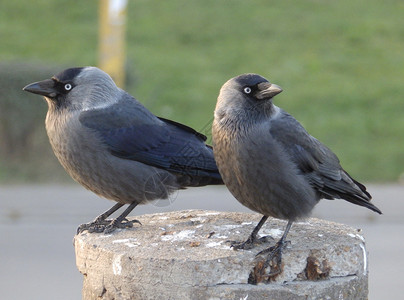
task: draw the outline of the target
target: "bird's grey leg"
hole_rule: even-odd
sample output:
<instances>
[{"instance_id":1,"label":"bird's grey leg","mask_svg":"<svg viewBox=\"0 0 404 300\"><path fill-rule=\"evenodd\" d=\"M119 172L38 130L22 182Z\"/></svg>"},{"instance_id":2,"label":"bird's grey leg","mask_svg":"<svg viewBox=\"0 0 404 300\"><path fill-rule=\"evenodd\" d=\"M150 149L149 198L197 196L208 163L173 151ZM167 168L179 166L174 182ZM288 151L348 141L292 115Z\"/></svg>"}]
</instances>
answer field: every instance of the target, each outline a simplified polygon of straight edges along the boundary
<instances>
[{"instance_id":1,"label":"bird's grey leg","mask_svg":"<svg viewBox=\"0 0 404 300\"><path fill-rule=\"evenodd\" d=\"M124 205L125 204L117 203L111 208L97 217L94 221L96 223L100 223L105 220L106 220L106 218L113 214L116 211Z\"/></svg>"},{"instance_id":2,"label":"bird's grey leg","mask_svg":"<svg viewBox=\"0 0 404 300\"><path fill-rule=\"evenodd\" d=\"M124 205L125 204L120 203L116 203L114 206L100 215L93 221L89 223L81 224L77 229L77 235L85 230L89 230L89 232L103 232L101 231L96 229L96 227L98 227L104 225L104 226L109 224L111 222L106 220L106 218L113 214L116 211Z\"/></svg>"},{"instance_id":3,"label":"bird's grey leg","mask_svg":"<svg viewBox=\"0 0 404 300\"><path fill-rule=\"evenodd\" d=\"M257 235L259 231L268 218L268 216L263 216L259 222L250 235L248 239L244 242L231 242L231 247L236 250L241 249L247 250L253 248L254 244L258 242L263 242L263 240L259 239L257 239Z\"/></svg>"},{"instance_id":4,"label":"bird's grey leg","mask_svg":"<svg viewBox=\"0 0 404 300\"><path fill-rule=\"evenodd\" d=\"M293 223L293 221L289 220L283 235L279 241L277 242L275 246L265 249L257 254L257 256L263 254L269 253L263 266L262 267L263 272L268 266L271 266L271 270L269 274L265 275L267 277L267 281L269 282L271 278L277 275L281 272L282 252L283 248L285 247L287 235Z\"/></svg>"},{"instance_id":5,"label":"bird's grey leg","mask_svg":"<svg viewBox=\"0 0 404 300\"><path fill-rule=\"evenodd\" d=\"M136 220L128 221L126 218L129 213L139 204L135 202L133 202L128 206L122 214L115 219L110 222L104 229L103 231L106 235L112 232L117 228L128 228L133 227L133 223L137 223L141 225L142 225L140 221Z\"/></svg>"}]
</instances>

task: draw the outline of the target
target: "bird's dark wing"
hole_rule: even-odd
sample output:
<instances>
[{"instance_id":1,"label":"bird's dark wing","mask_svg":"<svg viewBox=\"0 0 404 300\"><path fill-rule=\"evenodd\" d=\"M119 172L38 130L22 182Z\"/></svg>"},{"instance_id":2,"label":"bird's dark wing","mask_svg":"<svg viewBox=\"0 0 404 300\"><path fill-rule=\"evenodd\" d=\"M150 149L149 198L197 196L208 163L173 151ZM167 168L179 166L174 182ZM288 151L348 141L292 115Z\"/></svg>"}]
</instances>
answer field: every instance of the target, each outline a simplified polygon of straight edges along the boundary
<instances>
[{"instance_id":1,"label":"bird's dark wing","mask_svg":"<svg viewBox=\"0 0 404 300\"><path fill-rule=\"evenodd\" d=\"M364 206L381 214L379 209L370 203L371 196L366 190L365 186L354 180L340 165L339 159L329 148L307 133L307 132L299 122L286 112L281 111L281 115L271 121L270 133L272 137L278 141L289 155L290 159L294 162L302 174L304 174L312 186L317 190L321 197L329 199L340 198L359 205Z\"/></svg>"},{"instance_id":2,"label":"bird's dark wing","mask_svg":"<svg viewBox=\"0 0 404 300\"><path fill-rule=\"evenodd\" d=\"M111 154L124 159L133 160L174 172L191 176L203 176L215 178L222 181L213 156L212 148L204 143L205 137L191 128L176 122L157 118L136 100L127 98L107 108L84 111L80 114L79 120L85 126L97 132L107 146Z\"/></svg>"},{"instance_id":3,"label":"bird's dark wing","mask_svg":"<svg viewBox=\"0 0 404 300\"><path fill-rule=\"evenodd\" d=\"M161 117L157 117L161 120L166 123L168 123L180 128L184 129L184 130L189 132L197 136L203 140L204 141L208 140L207 139L207 137L201 133L188 126L185 125L172 120L166 119Z\"/></svg>"}]
</instances>

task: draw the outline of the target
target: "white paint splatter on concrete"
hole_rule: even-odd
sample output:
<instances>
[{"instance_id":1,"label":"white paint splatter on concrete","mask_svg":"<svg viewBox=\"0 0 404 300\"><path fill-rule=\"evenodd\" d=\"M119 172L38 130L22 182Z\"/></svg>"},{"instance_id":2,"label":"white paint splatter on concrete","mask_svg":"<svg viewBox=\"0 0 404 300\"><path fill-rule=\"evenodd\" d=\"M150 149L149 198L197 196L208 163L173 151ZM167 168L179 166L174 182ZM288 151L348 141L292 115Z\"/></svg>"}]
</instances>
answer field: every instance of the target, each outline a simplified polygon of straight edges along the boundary
<instances>
[{"instance_id":1,"label":"white paint splatter on concrete","mask_svg":"<svg viewBox=\"0 0 404 300\"><path fill-rule=\"evenodd\" d=\"M219 241L221 242L211 242L206 244L206 247L211 248L220 246L223 242L224 241Z\"/></svg>"},{"instance_id":2,"label":"white paint splatter on concrete","mask_svg":"<svg viewBox=\"0 0 404 300\"><path fill-rule=\"evenodd\" d=\"M222 229L223 230L229 230L242 227L242 225L234 224L235 225L227 224L226 225L216 226L214 226L218 228L218 230Z\"/></svg>"},{"instance_id":3,"label":"white paint splatter on concrete","mask_svg":"<svg viewBox=\"0 0 404 300\"><path fill-rule=\"evenodd\" d=\"M360 240L363 242L365 242L365 240L363 236L359 234L356 234L348 233L348 236L359 239Z\"/></svg>"},{"instance_id":4,"label":"white paint splatter on concrete","mask_svg":"<svg viewBox=\"0 0 404 300\"><path fill-rule=\"evenodd\" d=\"M198 214L198 216L208 216L221 214L218 212L206 212L202 214Z\"/></svg>"},{"instance_id":5,"label":"white paint splatter on concrete","mask_svg":"<svg viewBox=\"0 0 404 300\"><path fill-rule=\"evenodd\" d=\"M130 248L139 246L140 244L137 240L136 238L129 238L127 239L121 239L115 240L111 243L116 244L123 244L128 247L130 247Z\"/></svg>"},{"instance_id":6,"label":"white paint splatter on concrete","mask_svg":"<svg viewBox=\"0 0 404 300\"><path fill-rule=\"evenodd\" d=\"M193 217L195 218L190 218L190 221L195 222L199 222L203 223L207 221L207 220L206 218L198 217Z\"/></svg>"},{"instance_id":7,"label":"white paint splatter on concrete","mask_svg":"<svg viewBox=\"0 0 404 300\"><path fill-rule=\"evenodd\" d=\"M225 235L216 234L218 235L215 234L214 236L215 238L226 239L229 237Z\"/></svg>"},{"instance_id":8,"label":"white paint splatter on concrete","mask_svg":"<svg viewBox=\"0 0 404 300\"><path fill-rule=\"evenodd\" d=\"M299 222L295 222L294 224L306 225L307 226L313 227L314 225L312 223L305 221L301 221Z\"/></svg>"},{"instance_id":9,"label":"white paint splatter on concrete","mask_svg":"<svg viewBox=\"0 0 404 300\"><path fill-rule=\"evenodd\" d=\"M186 239L190 237L194 234L195 234L195 230L185 230L180 232L172 234L173 235L168 234L161 237L162 241L172 241L170 242Z\"/></svg>"},{"instance_id":10,"label":"white paint splatter on concrete","mask_svg":"<svg viewBox=\"0 0 404 300\"><path fill-rule=\"evenodd\" d=\"M356 234L356 237L362 241L363 242L365 242L365 238L361 235L360 234Z\"/></svg>"},{"instance_id":11,"label":"white paint splatter on concrete","mask_svg":"<svg viewBox=\"0 0 404 300\"><path fill-rule=\"evenodd\" d=\"M260 237L267 236L271 236L273 238L277 238L282 236L283 232L282 230L275 228L273 228L268 230L266 229L261 229L261 232L259 234Z\"/></svg>"},{"instance_id":12,"label":"white paint splatter on concrete","mask_svg":"<svg viewBox=\"0 0 404 300\"><path fill-rule=\"evenodd\" d=\"M367 271L367 255L366 250L364 244L360 244L359 246L360 246L363 252L363 255L364 259L363 257L364 263L363 261L364 265L363 275L366 275Z\"/></svg>"},{"instance_id":13,"label":"white paint splatter on concrete","mask_svg":"<svg viewBox=\"0 0 404 300\"><path fill-rule=\"evenodd\" d=\"M78 243L81 250L83 250L85 245L84 241L81 239L77 238L76 240L75 238L75 243Z\"/></svg>"},{"instance_id":14,"label":"white paint splatter on concrete","mask_svg":"<svg viewBox=\"0 0 404 300\"><path fill-rule=\"evenodd\" d=\"M116 244L123 243L134 242L138 239L134 238L128 238L126 239L121 239L115 240L111 243Z\"/></svg>"},{"instance_id":15,"label":"white paint splatter on concrete","mask_svg":"<svg viewBox=\"0 0 404 300\"><path fill-rule=\"evenodd\" d=\"M121 275L122 272L121 259L123 255L124 254L120 254L115 256L114 257L112 264L113 274L116 275Z\"/></svg>"},{"instance_id":16,"label":"white paint splatter on concrete","mask_svg":"<svg viewBox=\"0 0 404 300\"><path fill-rule=\"evenodd\" d=\"M97 239L104 239L108 238L112 236L112 234L101 234L103 235L99 235L98 234ZM118 231L121 229L117 229Z\"/></svg>"}]
</instances>

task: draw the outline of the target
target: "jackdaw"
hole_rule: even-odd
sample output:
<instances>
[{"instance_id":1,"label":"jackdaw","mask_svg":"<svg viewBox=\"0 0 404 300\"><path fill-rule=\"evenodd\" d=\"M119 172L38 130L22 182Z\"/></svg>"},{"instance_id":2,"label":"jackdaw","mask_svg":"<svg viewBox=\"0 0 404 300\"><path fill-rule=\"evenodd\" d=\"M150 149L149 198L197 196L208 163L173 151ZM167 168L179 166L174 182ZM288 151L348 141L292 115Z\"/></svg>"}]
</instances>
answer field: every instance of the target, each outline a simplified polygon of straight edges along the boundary
<instances>
[{"instance_id":1,"label":"jackdaw","mask_svg":"<svg viewBox=\"0 0 404 300\"><path fill-rule=\"evenodd\" d=\"M273 259L273 264L280 266L282 249L287 235L293 222L308 216L320 199L343 199L354 204L366 207L380 214L380 210L370 202L371 196L366 190L365 186L352 178L340 165L339 159L331 150L309 134L295 118L272 103L272 97L282 92L281 88L256 74L243 74L227 81L221 88L214 114L214 120L212 129L213 149L218 168L225 184L236 199L242 204L252 210L264 215L247 240L242 243L233 243L234 249L249 249L257 241L258 232L269 216L288 221L283 237L274 245L261 253L269 253L265 266L266 268ZM268 278L275 274L271 273Z\"/></svg>"},{"instance_id":2,"label":"jackdaw","mask_svg":"<svg viewBox=\"0 0 404 300\"><path fill-rule=\"evenodd\" d=\"M55 155L72 178L96 194L117 202L113 207L99 216L92 222L80 225L77 232L87 231L109 233L118 228L132 227L134 222L126 219L127 215L139 204L158 199L165 199L176 190L213 184L223 184L214 159L212 148L205 143L206 137L189 127L179 123L155 116L127 92L117 87L109 75L96 67L81 67L67 69L49 79L27 85L23 90L43 96L48 104L48 111L45 123L48 136ZM126 204L130 204L120 216L112 220L106 218Z\"/></svg>"}]
</instances>

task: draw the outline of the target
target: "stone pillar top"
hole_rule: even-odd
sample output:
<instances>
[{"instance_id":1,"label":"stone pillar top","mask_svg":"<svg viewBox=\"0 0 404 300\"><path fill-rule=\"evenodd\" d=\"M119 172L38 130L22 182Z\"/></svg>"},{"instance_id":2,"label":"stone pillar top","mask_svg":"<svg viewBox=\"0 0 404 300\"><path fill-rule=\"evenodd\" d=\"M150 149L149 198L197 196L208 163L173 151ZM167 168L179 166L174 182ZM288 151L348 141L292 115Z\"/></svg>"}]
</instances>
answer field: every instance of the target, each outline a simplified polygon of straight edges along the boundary
<instances>
[{"instance_id":1,"label":"stone pillar top","mask_svg":"<svg viewBox=\"0 0 404 300\"><path fill-rule=\"evenodd\" d=\"M250 295L254 299L268 295L272 297L278 293L285 299L286 295L314 299L318 296L328 295L333 299L351 299L367 299L367 256L364 239L359 231L348 226L313 218L294 223L288 237L290 243L283 253L282 271L271 283L254 285L248 283L255 266L265 258L255 255L260 251L274 244L281 236L286 225L285 221L270 218L261 229L260 236L269 235L275 238L250 250L233 250L228 241L245 241L261 217L257 214L221 212L198 210L188 210L167 213L144 215L136 218L144 225L136 225L130 229L118 230L108 235L101 233L83 233L75 237L76 262L79 270L84 276L83 299L153 299L152 294L159 295L159 299L205 299L204 297L215 299L237 299Z\"/></svg>"}]
</instances>

